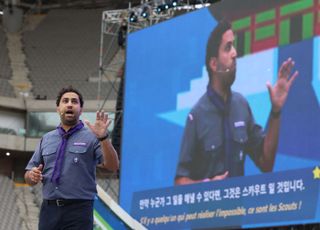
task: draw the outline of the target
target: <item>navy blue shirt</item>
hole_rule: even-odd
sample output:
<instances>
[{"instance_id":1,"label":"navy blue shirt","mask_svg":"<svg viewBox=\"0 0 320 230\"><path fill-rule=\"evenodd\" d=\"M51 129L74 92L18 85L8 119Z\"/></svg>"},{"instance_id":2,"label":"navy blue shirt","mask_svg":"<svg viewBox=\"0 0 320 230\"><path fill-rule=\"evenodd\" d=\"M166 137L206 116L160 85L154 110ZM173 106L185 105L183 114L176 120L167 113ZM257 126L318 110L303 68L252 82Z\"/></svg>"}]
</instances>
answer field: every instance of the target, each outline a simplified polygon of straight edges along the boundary
<instances>
[{"instance_id":1,"label":"navy blue shirt","mask_svg":"<svg viewBox=\"0 0 320 230\"><path fill-rule=\"evenodd\" d=\"M201 180L207 178L211 178L229 171L229 176L240 176L244 175L244 163L246 155L248 153L252 160L257 164L259 158L263 152L263 141L265 136L261 127L255 123L249 105L243 96L235 92L231 92L228 102L228 114L224 114L212 100L212 96L218 97L217 93L210 96L208 90L199 100L189 114L187 119L181 146L179 162L177 167L176 178L183 177L187 177L194 180ZM226 149L228 149L228 157L226 154Z\"/></svg>"},{"instance_id":2,"label":"navy blue shirt","mask_svg":"<svg viewBox=\"0 0 320 230\"><path fill-rule=\"evenodd\" d=\"M61 141L61 137L56 129L44 135L27 166L25 170L30 170L34 167L38 167L41 163L45 165L42 172L43 176L43 198L51 200L60 198L67 199L80 199L93 200L97 192L95 179L96 175L96 165L102 163L103 158L100 143L95 136L88 128L84 127L72 135L68 140L59 184L50 181L51 179L55 164L55 161L59 144Z\"/></svg>"}]
</instances>

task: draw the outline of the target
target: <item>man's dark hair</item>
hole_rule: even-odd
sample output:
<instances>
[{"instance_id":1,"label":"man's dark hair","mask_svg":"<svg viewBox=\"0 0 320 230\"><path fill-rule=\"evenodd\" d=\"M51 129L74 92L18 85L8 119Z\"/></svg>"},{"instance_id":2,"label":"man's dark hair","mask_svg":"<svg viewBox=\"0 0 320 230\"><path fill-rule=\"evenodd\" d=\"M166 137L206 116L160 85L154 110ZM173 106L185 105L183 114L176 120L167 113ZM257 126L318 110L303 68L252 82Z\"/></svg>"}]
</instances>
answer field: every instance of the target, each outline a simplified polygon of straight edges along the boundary
<instances>
[{"instance_id":1,"label":"man's dark hair","mask_svg":"<svg viewBox=\"0 0 320 230\"><path fill-rule=\"evenodd\" d=\"M80 103L80 107L82 108L84 103L82 95L79 91L71 86L66 87L68 88L62 88L58 94L56 100L56 105L59 106L60 102L61 99L64 94L67 93L71 92L76 93L79 97Z\"/></svg>"},{"instance_id":2,"label":"man's dark hair","mask_svg":"<svg viewBox=\"0 0 320 230\"><path fill-rule=\"evenodd\" d=\"M223 20L218 22L218 24L211 33L207 43L206 54L206 67L209 74L210 79L211 78L210 59L213 57L218 57L218 53L219 49L222 39L223 34L228 30L232 28L230 23L227 21Z\"/></svg>"}]
</instances>

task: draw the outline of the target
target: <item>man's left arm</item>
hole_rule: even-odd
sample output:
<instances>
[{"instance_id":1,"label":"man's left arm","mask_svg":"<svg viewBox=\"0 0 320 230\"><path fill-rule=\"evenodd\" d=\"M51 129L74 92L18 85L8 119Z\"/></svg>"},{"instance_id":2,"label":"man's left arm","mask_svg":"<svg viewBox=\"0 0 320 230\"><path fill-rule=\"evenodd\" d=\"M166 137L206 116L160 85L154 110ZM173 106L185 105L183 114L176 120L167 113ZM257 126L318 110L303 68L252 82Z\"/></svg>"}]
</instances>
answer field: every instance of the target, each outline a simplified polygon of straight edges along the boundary
<instances>
[{"instance_id":1,"label":"man's left arm","mask_svg":"<svg viewBox=\"0 0 320 230\"><path fill-rule=\"evenodd\" d=\"M280 117L281 113L280 112L276 114L275 112L271 111L269 118L268 124L268 128L263 144L263 153L259 160L259 164L261 169L265 172L269 172L272 171L274 164L275 157L278 145L279 134L280 122Z\"/></svg>"},{"instance_id":2,"label":"man's left arm","mask_svg":"<svg viewBox=\"0 0 320 230\"><path fill-rule=\"evenodd\" d=\"M263 153L259 160L259 164L261 169L265 172L272 171L274 164L275 157L277 149L279 136L280 122L281 110L285 103L291 86L298 74L296 70L291 76L291 71L294 65L294 61L289 57L287 60L283 62L281 66L278 74L278 78L276 83L273 87L269 82L267 85L272 106L271 112L269 118L268 124L268 129L264 140L263 149Z\"/></svg>"},{"instance_id":3,"label":"man's left arm","mask_svg":"<svg viewBox=\"0 0 320 230\"><path fill-rule=\"evenodd\" d=\"M114 148L109 139L105 138L107 139L105 139L101 141L100 142L103 154L103 158L102 167L103 167L112 171L117 171L119 168L119 161L116 150Z\"/></svg>"},{"instance_id":4,"label":"man's left arm","mask_svg":"<svg viewBox=\"0 0 320 230\"><path fill-rule=\"evenodd\" d=\"M101 166L107 169L114 171L118 170L119 166L119 162L117 153L114 148L110 141L108 140L108 136L107 129L111 122L112 121L108 119L108 115L106 114L102 111L97 111L96 116L96 120L95 122L92 126L89 121L85 121L86 124L90 129L96 136L100 142L101 147L103 154L103 160Z\"/></svg>"}]
</instances>

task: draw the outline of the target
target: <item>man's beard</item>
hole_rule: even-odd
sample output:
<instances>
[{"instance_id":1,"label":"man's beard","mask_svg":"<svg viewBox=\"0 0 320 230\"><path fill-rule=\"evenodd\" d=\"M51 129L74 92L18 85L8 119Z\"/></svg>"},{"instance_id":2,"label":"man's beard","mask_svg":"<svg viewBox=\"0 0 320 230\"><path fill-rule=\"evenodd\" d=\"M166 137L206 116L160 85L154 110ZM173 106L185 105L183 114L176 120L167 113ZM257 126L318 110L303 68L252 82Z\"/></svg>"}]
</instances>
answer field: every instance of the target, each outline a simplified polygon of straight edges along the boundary
<instances>
[{"instance_id":1,"label":"man's beard","mask_svg":"<svg viewBox=\"0 0 320 230\"><path fill-rule=\"evenodd\" d=\"M232 85L235 80L236 73L236 69L234 68L235 69L231 69L231 70L220 75L222 86L226 89L230 89Z\"/></svg>"},{"instance_id":2,"label":"man's beard","mask_svg":"<svg viewBox=\"0 0 320 230\"><path fill-rule=\"evenodd\" d=\"M77 124L77 119L68 120L64 119L62 119L62 123L65 125L69 126L73 126Z\"/></svg>"},{"instance_id":3,"label":"man's beard","mask_svg":"<svg viewBox=\"0 0 320 230\"><path fill-rule=\"evenodd\" d=\"M62 124L69 126L73 126L77 124L79 117L76 116L76 115L71 119L66 118L65 115L65 114L61 116L61 120Z\"/></svg>"}]
</instances>

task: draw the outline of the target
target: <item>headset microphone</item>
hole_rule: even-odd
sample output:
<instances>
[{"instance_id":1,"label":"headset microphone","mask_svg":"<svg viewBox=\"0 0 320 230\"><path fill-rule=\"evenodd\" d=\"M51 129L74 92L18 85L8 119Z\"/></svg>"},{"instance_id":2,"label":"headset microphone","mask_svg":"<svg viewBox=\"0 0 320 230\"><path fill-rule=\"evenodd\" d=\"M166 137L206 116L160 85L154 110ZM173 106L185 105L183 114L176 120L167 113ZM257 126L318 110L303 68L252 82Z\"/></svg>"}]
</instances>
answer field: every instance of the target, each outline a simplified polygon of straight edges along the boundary
<instances>
[{"instance_id":1,"label":"headset microphone","mask_svg":"<svg viewBox=\"0 0 320 230\"><path fill-rule=\"evenodd\" d=\"M224 70L218 70L215 72L220 73L226 73L230 71L230 69L228 68Z\"/></svg>"}]
</instances>

